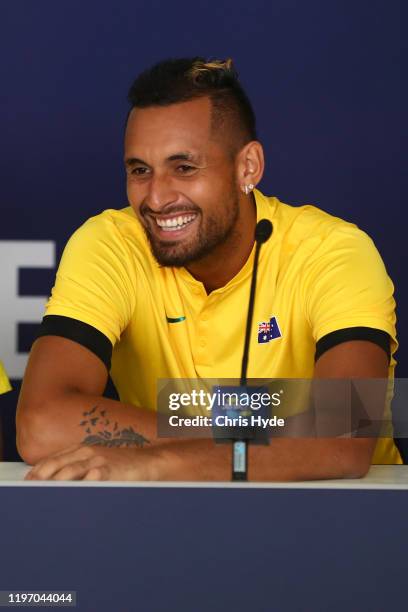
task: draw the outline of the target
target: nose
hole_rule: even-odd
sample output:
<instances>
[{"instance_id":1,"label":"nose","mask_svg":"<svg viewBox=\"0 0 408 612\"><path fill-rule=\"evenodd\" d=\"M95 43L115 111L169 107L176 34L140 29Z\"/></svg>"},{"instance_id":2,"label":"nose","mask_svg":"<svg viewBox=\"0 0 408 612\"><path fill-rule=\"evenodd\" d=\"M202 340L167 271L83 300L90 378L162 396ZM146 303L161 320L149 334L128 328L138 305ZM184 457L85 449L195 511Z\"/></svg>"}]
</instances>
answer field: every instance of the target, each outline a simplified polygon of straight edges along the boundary
<instances>
[{"instance_id":1,"label":"nose","mask_svg":"<svg viewBox=\"0 0 408 612\"><path fill-rule=\"evenodd\" d=\"M167 174L161 175L155 174L157 175L152 176L147 187L147 193L144 202L153 212L160 213L166 209L170 205L176 203L178 196L177 192L172 184L171 178Z\"/></svg>"}]
</instances>

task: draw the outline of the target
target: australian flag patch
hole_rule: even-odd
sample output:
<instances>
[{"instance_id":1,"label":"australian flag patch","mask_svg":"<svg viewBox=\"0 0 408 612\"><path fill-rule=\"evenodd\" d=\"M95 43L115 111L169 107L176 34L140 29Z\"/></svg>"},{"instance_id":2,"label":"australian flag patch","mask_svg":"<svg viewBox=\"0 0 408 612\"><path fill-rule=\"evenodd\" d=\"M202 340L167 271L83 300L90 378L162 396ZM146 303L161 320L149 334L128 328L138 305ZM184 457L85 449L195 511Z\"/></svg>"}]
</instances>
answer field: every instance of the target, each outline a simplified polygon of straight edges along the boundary
<instances>
[{"instance_id":1,"label":"australian flag patch","mask_svg":"<svg viewBox=\"0 0 408 612\"><path fill-rule=\"evenodd\" d=\"M267 343L282 336L276 317L272 316L267 322L262 322L258 323L258 343Z\"/></svg>"}]
</instances>

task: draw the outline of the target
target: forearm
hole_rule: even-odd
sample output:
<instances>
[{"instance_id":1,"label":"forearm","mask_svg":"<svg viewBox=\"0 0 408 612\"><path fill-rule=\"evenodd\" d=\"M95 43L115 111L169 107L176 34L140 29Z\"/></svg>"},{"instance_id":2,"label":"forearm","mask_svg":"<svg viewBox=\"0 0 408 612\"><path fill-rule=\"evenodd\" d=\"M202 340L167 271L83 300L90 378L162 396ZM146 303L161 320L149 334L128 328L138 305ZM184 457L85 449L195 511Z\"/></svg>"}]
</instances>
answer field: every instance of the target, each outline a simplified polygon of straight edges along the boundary
<instances>
[{"instance_id":1,"label":"forearm","mask_svg":"<svg viewBox=\"0 0 408 612\"><path fill-rule=\"evenodd\" d=\"M58 397L52 398L36 406L27 406L21 400L17 414L17 444L19 452L26 462L32 464L53 453L75 444L88 444L119 447L129 446L140 447L152 445L156 442L156 413L114 400L95 395L72 392L62 394Z\"/></svg>"},{"instance_id":2,"label":"forearm","mask_svg":"<svg viewBox=\"0 0 408 612\"><path fill-rule=\"evenodd\" d=\"M108 480L169 481L229 481L231 477L231 462L232 446L228 444L218 446L211 440L161 440L159 444L137 448L113 448L80 444L61 453L56 453L39 462L27 475L27 479L82 480ZM364 476L370 464L372 440L279 439L273 441L269 447L249 447L249 481L291 481L336 478L352 478Z\"/></svg>"},{"instance_id":3,"label":"forearm","mask_svg":"<svg viewBox=\"0 0 408 612\"><path fill-rule=\"evenodd\" d=\"M248 465L248 480L253 481L291 481L342 478L354 478L364 476L369 468L374 444L373 440L359 439L276 439L268 446L249 446ZM232 445L217 445L211 440L196 440L162 445L150 450L146 449L147 453L151 455L151 471L148 477L156 480L226 481L231 480L231 467Z\"/></svg>"}]
</instances>

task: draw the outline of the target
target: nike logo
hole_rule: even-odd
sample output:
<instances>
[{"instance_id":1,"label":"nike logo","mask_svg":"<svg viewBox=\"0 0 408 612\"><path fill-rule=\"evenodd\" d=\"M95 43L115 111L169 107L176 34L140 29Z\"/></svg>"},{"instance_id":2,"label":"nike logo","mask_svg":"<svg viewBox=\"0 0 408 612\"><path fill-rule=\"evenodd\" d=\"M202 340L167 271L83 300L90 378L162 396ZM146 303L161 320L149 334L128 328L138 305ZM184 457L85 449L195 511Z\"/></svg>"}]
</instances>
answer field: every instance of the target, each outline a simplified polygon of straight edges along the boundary
<instances>
[{"instance_id":1,"label":"nike logo","mask_svg":"<svg viewBox=\"0 0 408 612\"><path fill-rule=\"evenodd\" d=\"M184 321L186 318L185 316L175 317L176 318L166 316L166 319L168 323L176 323Z\"/></svg>"}]
</instances>

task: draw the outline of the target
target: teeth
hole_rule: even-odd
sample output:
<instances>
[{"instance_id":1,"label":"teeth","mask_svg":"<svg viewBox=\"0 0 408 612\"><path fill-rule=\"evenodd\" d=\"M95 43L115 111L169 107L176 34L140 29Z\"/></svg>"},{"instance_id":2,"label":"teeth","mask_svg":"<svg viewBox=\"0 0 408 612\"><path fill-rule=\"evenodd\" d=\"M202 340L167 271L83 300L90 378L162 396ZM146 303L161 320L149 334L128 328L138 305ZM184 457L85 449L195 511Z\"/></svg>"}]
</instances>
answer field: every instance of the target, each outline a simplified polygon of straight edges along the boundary
<instances>
[{"instance_id":1,"label":"teeth","mask_svg":"<svg viewBox=\"0 0 408 612\"><path fill-rule=\"evenodd\" d=\"M162 229L166 231L170 230L171 231L182 228L187 224L191 222L196 216L196 214L192 214L188 215L175 217L171 219L162 219L156 218L156 222L158 226Z\"/></svg>"}]
</instances>

